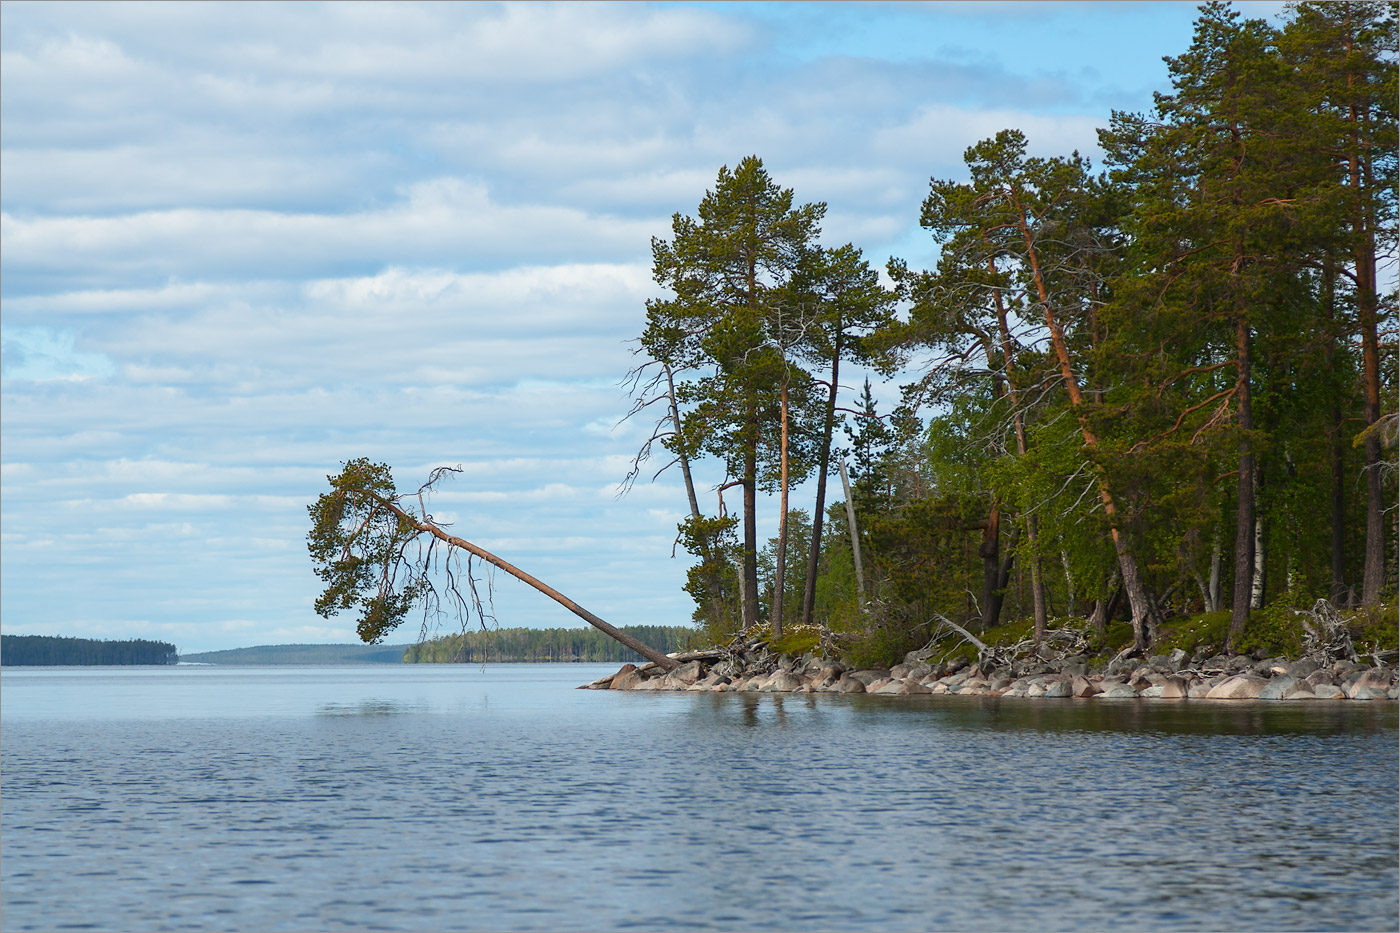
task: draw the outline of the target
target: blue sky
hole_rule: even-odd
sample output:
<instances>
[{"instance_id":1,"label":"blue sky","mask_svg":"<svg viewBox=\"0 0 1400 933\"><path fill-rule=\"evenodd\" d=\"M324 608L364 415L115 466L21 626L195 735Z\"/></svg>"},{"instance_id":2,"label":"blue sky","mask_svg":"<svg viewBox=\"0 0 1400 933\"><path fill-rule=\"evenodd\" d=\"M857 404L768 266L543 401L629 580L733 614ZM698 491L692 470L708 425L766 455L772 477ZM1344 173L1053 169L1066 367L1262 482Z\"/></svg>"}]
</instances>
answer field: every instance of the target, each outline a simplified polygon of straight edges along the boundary
<instances>
[{"instance_id":1,"label":"blue sky","mask_svg":"<svg viewBox=\"0 0 1400 933\"><path fill-rule=\"evenodd\" d=\"M754 152L799 201L827 201L824 241L857 244L877 266L895 254L923 266L936 254L916 220L930 177L962 177L962 151L1007 126L1026 131L1035 154L1096 153L1094 132L1114 109L1144 110L1167 82L1162 57L1185 50L1196 11L1192 3L664 4L5 4L0 9L0 621L5 633L160 638L192 651L268 643L354 641L353 618L321 619L311 609L317 588L304 547L307 507L342 460L362 455L391 463L406 489L440 463L464 467L436 504L457 532L540 576L614 624L686 623L685 559L669 555L686 499L675 476L615 496L645 426L616 423L628 405L619 387L650 296L650 237L667 235L672 213L692 213L719 168ZM502 625L574 625L577 619L511 580L499 580L496 605ZM1276 16L1281 4L1242 4L1247 15ZM722 479L715 464L699 467L707 488ZM777 510L767 502L761 519L771 534Z\"/></svg>"}]
</instances>

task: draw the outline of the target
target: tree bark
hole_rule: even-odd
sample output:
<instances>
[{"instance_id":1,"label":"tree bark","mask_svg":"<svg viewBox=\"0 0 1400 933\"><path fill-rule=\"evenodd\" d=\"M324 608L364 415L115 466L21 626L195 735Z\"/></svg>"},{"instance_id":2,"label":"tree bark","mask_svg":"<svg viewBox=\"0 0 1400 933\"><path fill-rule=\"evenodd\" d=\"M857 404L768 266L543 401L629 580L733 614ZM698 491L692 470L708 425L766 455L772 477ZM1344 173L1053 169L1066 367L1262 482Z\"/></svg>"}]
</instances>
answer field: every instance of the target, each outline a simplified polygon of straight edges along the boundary
<instances>
[{"instance_id":1,"label":"tree bark","mask_svg":"<svg viewBox=\"0 0 1400 933\"><path fill-rule=\"evenodd\" d=\"M742 612L745 629L758 624L759 618L758 607L759 596L757 578L757 539L756 506L757 456L757 418L751 401L749 413L750 436L745 440L744 463L744 475L742 481L744 517L743 592Z\"/></svg>"},{"instance_id":2,"label":"tree bark","mask_svg":"<svg viewBox=\"0 0 1400 933\"><path fill-rule=\"evenodd\" d=\"M449 534L431 522L420 520L391 501L380 499L381 503L392 513L418 530L427 533L449 545L460 548L488 562L546 595L596 628L664 669L672 669L679 663L656 649L646 645L585 609L558 591L499 557L461 538Z\"/></svg>"},{"instance_id":3,"label":"tree bark","mask_svg":"<svg viewBox=\"0 0 1400 933\"><path fill-rule=\"evenodd\" d=\"M1003 361L1006 374L1007 389L1013 408L1014 426L1018 456L1025 457L1028 447L1018 385L1016 379L1015 355L1001 289L993 289ZM1038 521L1035 513L1028 513L1025 517L1027 540L1032 552L1031 559L1032 593L1034 621L1034 640L1038 643L1045 637L1048 621L1048 613L1041 557L1037 550ZM995 261L988 257L989 273L996 274ZM1073 596L1072 590L1069 597L1072 608Z\"/></svg>"},{"instance_id":4,"label":"tree bark","mask_svg":"<svg viewBox=\"0 0 1400 933\"><path fill-rule=\"evenodd\" d=\"M782 636L785 580L785 562L788 528L788 388L785 383L781 390L780 479L781 488L779 530L775 562L775 577L772 610L772 632L775 639Z\"/></svg>"},{"instance_id":5,"label":"tree bark","mask_svg":"<svg viewBox=\"0 0 1400 933\"><path fill-rule=\"evenodd\" d=\"M1237 377L1236 387L1237 418L1240 431L1237 494L1234 581L1232 597L1232 611L1227 648L1233 652L1249 620L1254 566L1255 520L1254 476L1255 462L1250 435L1253 429L1250 389L1250 335L1247 320L1240 314L1236 329Z\"/></svg>"},{"instance_id":6,"label":"tree bark","mask_svg":"<svg viewBox=\"0 0 1400 933\"><path fill-rule=\"evenodd\" d=\"M1116 503L1109 489L1102 466L1095 463L1096 479L1119 565L1122 583L1130 603L1135 647L1143 651L1148 645L1148 634L1152 616L1151 609L1140 575L1137 561L1130 544L1120 528ZM1076 414L1086 446L1094 450L1099 446L1098 439L1089 422L1077 378L1073 371L1063 330L1053 310L1029 227L1022 218L1019 226L1024 238L1038 295L1051 336L1052 345L1071 404Z\"/></svg>"},{"instance_id":7,"label":"tree bark","mask_svg":"<svg viewBox=\"0 0 1400 933\"><path fill-rule=\"evenodd\" d=\"M824 519L826 487L837 394L840 355L842 350L842 324L837 316L831 375L825 418L823 441L819 454L816 500L812 524L812 539L809 551L804 588L802 625L811 625L814 611L816 585L819 567Z\"/></svg>"},{"instance_id":8,"label":"tree bark","mask_svg":"<svg viewBox=\"0 0 1400 933\"><path fill-rule=\"evenodd\" d=\"M866 601L866 596L863 575L863 568L855 510L848 475L844 461L840 461L839 466L846 502L846 508L857 588L858 607L863 609Z\"/></svg>"}]
</instances>

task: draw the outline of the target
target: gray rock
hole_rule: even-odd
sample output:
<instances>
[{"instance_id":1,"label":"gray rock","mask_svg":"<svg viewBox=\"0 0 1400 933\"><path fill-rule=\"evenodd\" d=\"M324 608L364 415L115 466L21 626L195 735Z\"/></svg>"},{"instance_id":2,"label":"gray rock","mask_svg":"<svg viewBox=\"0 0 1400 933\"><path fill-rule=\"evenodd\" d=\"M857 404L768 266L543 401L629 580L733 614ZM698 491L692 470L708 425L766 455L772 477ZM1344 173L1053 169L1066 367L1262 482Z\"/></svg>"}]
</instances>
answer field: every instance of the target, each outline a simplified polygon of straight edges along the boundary
<instances>
[{"instance_id":1,"label":"gray rock","mask_svg":"<svg viewBox=\"0 0 1400 933\"><path fill-rule=\"evenodd\" d=\"M931 693L931 689L916 681L911 679L903 682L898 692L901 695L926 695Z\"/></svg>"},{"instance_id":2,"label":"gray rock","mask_svg":"<svg viewBox=\"0 0 1400 933\"><path fill-rule=\"evenodd\" d=\"M1400 699L1400 684L1391 687L1387 692L1388 698L1393 700Z\"/></svg>"},{"instance_id":3,"label":"gray rock","mask_svg":"<svg viewBox=\"0 0 1400 933\"><path fill-rule=\"evenodd\" d=\"M1259 691L1259 699L1271 700L1281 699L1300 681L1295 677L1285 674L1274 677Z\"/></svg>"},{"instance_id":4,"label":"gray rock","mask_svg":"<svg viewBox=\"0 0 1400 933\"><path fill-rule=\"evenodd\" d=\"M907 679L912 669L912 665L902 663L896 665L890 669L889 676L894 679L901 680Z\"/></svg>"},{"instance_id":5,"label":"gray rock","mask_svg":"<svg viewBox=\"0 0 1400 933\"><path fill-rule=\"evenodd\" d=\"M1317 699L1316 695L1312 687L1304 680L1296 680L1293 686L1283 693L1282 700L1313 699Z\"/></svg>"},{"instance_id":6,"label":"gray rock","mask_svg":"<svg viewBox=\"0 0 1400 933\"><path fill-rule=\"evenodd\" d=\"M1190 686L1186 680L1181 677L1170 675L1163 678L1161 682L1150 688L1157 691L1156 696L1166 699L1184 699L1188 697Z\"/></svg>"},{"instance_id":7,"label":"gray rock","mask_svg":"<svg viewBox=\"0 0 1400 933\"><path fill-rule=\"evenodd\" d=\"M989 682L989 689L996 691L1006 691L1014 681L1012 677L1008 674L1004 672L999 672L993 676Z\"/></svg>"},{"instance_id":8,"label":"gray rock","mask_svg":"<svg viewBox=\"0 0 1400 933\"><path fill-rule=\"evenodd\" d=\"M1350 699L1361 701L1368 700L1382 700L1388 698L1388 688L1368 686L1362 686L1354 691L1351 695Z\"/></svg>"},{"instance_id":9,"label":"gray rock","mask_svg":"<svg viewBox=\"0 0 1400 933\"><path fill-rule=\"evenodd\" d=\"M1206 699L1256 699L1268 682L1263 677L1250 673L1230 677L1210 689L1206 695Z\"/></svg>"},{"instance_id":10,"label":"gray rock","mask_svg":"<svg viewBox=\"0 0 1400 933\"><path fill-rule=\"evenodd\" d=\"M866 688L864 683L858 679L847 674L843 674L837 682L835 686L835 691L843 694L862 693L866 693Z\"/></svg>"},{"instance_id":11,"label":"gray rock","mask_svg":"<svg viewBox=\"0 0 1400 933\"><path fill-rule=\"evenodd\" d=\"M1335 684L1335 676L1331 670L1326 668L1321 668L1307 675L1304 680L1311 685L1316 686L1322 684Z\"/></svg>"},{"instance_id":12,"label":"gray rock","mask_svg":"<svg viewBox=\"0 0 1400 933\"><path fill-rule=\"evenodd\" d=\"M859 681L868 687L872 683L878 680L889 679L890 673L888 670L881 668L867 669L849 672L850 677Z\"/></svg>"},{"instance_id":13,"label":"gray rock","mask_svg":"<svg viewBox=\"0 0 1400 933\"><path fill-rule=\"evenodd\" d=\"M1186 666L1188 661L1189 657L1186 651L1180 648L1177 648L1172 650L1168 656L1168 665L1172 673L1176 673Z\"/></svg>"},{"instance_id":14,"label":"gray rock","mask_svg":"<svg viewBox=\"0 0 1400 933\"><path fill-rule=\"evenodd\" d=\"M1046 686L1042 683L1038 681L1033 681L1028 686L1024 694L1030 698L1044 697L1046 691Z\"/></svg>"},{"instance_id":15,"label":"gray rock","mask_svg":"<svg viewBox=\"0 0 1400 933\"><path fill-rule=\"evenodd\" d=\"M898 694L905 681L889 678L874 682L866 686L866 692L871 694L892 695Z\"/></svg>"},{"instance_id":16,"label":"gray rock","mask_svg":"<svg viewBox=\"0 0 1400 933\"><path fill-rule=\"evenodd\" d=\"M1137 698L1139 694L1133 687L1122 683L1116 683L1111 686L1106 686L1100 695L1101 698L1108 699L1120 699Z\"/></svg>"},{"instance_id":17,"label":"gray rock","mask_svg":"<svg viewBox=\"0 0 1400 933\"><path fill-rule=\"evenodd\" d=\"M1287 667L1286 673L1292 677L1300 679L1305 678L1319 670L1320 665L1314 660L1307 658L1292 661Z\"/></svg>"},{"instance_id":18,"label":"gray rock","mask_svg":"<svg viewBox=\"0 0 1400 933\"><path fill-rule=\"evenodd\" d=\"M911 667L908 675L905 679L917 681L922 681L932 673L934 669L931 665L921 662Z\"/></svg>"},{"instance_id":19,"label":"gray rock","mask_svg":"<svg viewBox=\"0 0 1400 933\"><path fill-rule=\"evenodd\" d=\"M1150 685L1139 694L1141 698L1162 698L1164 687L1160 685Z\"/></svg>"},{"instance_id":20,"label":"gray rock","mask_svg":"<svg viewBox=\"0 0 1400 933\"><path fill-rule=\"evenodd\" d=\"M1387 691L1392 684L1392 671L1388 668L1378 667L1363 672L1352 681L1348 678L1350 682L1345 688L1349 698L1356 698L1356 694L1361 690L1369 688Z\"/></svg>"},{"instance_id":21,"label":"gray rock","mask_svg":"<svg viewBox=\"0 0 1400 933\"><path fill-rule=\"evenodd\" d=\"M802 691L807 684L806 680L791 672L781 670L774 673L762 687L765 692L795 692Z\"/></svg>"},{"instance_id":22,"label":"gray rock","mask_svg":"<svg viewBox=\"0 0 1400 933\"><path fill-rule=\"evenodd\" d=\"M1045 686L1044 695L1045 698L1069 698L1072 694L1070 682L1061 680L1049 684Z\"/></svg>"},{"instance_id":23,"label":"gray rock","mask_svg":"<svg viewBox=\"0 0 1400 933\"><path fill-rule=\"evenodd\" d=\"M1322 699L1346 699L1346 695L1340 688L1333 684L1327 683L1314 684L1314 693L1317 698Z\"/></svg>"},{"instance_id":24,"label":"gray rock","mask_svg":"<svg viewBox=\"0 0 1400 933\"><path fill-rule=\"evenodd\" d=\"M1071 683L1071 696L1078 698L1086 698L1091 697L1101 692L1100 688L1094 683L1082 675L1074 677Z\"/></svg>"},{"instance_id":25,"label":"gray rock","mask_svg":"<svg viewBox=\"0 0 1400 933\"><path fill-rule=\"evenodd\" d=\"M1190 685L1188 692L1188 698L1194 699L1201 698L1205 698L1213 687L1224 679L1223 677L1214 677L1206 680L1196 682Z\"/></svg>"}]
</instances>

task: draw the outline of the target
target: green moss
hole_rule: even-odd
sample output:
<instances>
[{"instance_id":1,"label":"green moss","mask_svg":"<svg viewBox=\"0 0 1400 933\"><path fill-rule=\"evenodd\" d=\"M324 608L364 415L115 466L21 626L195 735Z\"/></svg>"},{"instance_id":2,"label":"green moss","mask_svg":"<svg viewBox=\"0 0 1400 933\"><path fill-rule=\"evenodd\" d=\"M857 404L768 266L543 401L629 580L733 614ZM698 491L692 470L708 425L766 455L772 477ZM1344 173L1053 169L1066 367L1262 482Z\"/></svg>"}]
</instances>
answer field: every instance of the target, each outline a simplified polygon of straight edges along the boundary
<instances>
[{"instance_id":1,"label":"green moss","mask_svg":"<svg viewBox=\"0 0 1400 933\"><path fill-rule=\"evenodd\" d=\"M1150 650L1155 654L1167 654L1176 649L1180 649L1192 654L1201 648L1211 653L1223 651L1228 635L1230 612L1224 610L1168 620L1159 628L1157 640Z\"/></svg>"},{"instance_id":2,"label":"green moss","mask_svg":"<svg viewBox=\"0 0 1400 933\"><path fill-rule=\"evenodd\" d=\"M818 629L804 629L790 630L781 637L770 642L770 648L777 653L791 655L799 655L815 651L818 647L820 635Z\"/></svg>"}]
</instances>

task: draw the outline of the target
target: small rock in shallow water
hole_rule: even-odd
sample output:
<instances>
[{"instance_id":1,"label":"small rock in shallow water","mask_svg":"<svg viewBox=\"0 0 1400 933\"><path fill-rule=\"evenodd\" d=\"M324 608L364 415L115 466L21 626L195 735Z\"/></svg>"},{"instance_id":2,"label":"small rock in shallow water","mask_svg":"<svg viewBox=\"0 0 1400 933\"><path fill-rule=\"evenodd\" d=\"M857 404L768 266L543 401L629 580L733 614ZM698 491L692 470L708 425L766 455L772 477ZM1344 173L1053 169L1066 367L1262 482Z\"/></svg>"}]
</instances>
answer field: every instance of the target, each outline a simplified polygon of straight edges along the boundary
<instances>
[{"instance_id":1,"label":"small rock in shallow water","mask_svg":"<svg viewBox=\"0 0 1400 933\"><path fill-rule=\"evenodd\" d=\"M1119 699L1138 698L1138 693L1132 686L1121 683L1116 683L1111 686L1106 686L1100 697L1106 699Z\"/></svg>"},{"instance_id":2,"label":"small rock in shallow water","mask_svg":"<svg viewBox=\"0 0 1400 933\"><path fill-rule=\"evenodd\" d=\"M1345 699L1346 695L1340 688L1333 684L1327 683L1314 684L1314 693L1317 698L1322 699Z\"/></svg>"},{"instance_id":3,"label":"small rock in shallow water","mask_svg":"<svg viewBox=\"0 0 1400 933\"><path fill-rule=\"evenodd\" d=\"M1067 698L1071 696L1071 684L1067 681L1061 680L1046 685L1044 695L1045 698Z\"/></svg>"}]
</instances>

